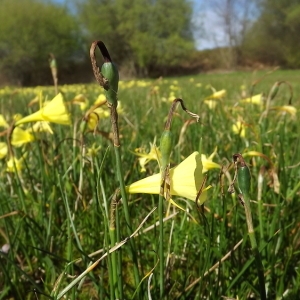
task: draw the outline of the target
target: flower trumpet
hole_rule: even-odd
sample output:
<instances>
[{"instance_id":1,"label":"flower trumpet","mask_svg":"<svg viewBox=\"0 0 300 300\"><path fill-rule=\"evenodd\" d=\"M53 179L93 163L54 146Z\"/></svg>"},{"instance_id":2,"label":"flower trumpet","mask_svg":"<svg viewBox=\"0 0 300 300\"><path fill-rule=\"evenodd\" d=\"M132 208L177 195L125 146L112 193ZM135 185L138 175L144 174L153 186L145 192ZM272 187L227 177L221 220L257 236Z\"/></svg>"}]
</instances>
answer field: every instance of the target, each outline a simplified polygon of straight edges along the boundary
<instances>
[{"instance_id":1,"label":"flower trumpet","mask_svg":"<svg viewBox=\"0 0 300 300\"><path fill-rule=\"evenodd\" d=\"M191 200L195 201L198 193L202 185L203 179L202 170L203 168L201 160L201 156L198 152L194 152L177 166L169 170L170 184L170 195L180 196ZM161 177L161 173L159 173L154 175L147 177L132 184L126 187L128 192L133 194L134 193L159 194L160 190ZM205 203L206 198L206 190L204 189L199 199L199 204Z\"/></svg>"},{"instance_id":2,"label":"flower trumpet","mask_svg":"<svg viewBox=\"0 0 300 300\"><path fill-rule=\"evenodd\" d=\"M29 122L44 121L65 125L67 125L71 124L69 113L68 113L64 103L62 94L60 92L55 98L38 111L19 120L14 124L17 126L21 124Z\"/></svg>"}]
</instances>

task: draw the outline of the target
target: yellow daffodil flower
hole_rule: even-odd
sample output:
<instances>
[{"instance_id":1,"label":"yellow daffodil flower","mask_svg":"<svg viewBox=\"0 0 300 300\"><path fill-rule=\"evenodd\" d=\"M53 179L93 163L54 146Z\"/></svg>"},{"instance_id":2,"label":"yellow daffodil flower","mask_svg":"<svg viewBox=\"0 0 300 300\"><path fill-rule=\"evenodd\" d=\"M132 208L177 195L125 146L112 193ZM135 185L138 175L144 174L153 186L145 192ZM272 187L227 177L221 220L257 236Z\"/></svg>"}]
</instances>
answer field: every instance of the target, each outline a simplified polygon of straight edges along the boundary
<instances>
[{"instance_id":1,"label":"yellow daffodil flower","mask_svg":"<svg viewBox=\"0 0 300 300\"><path fill-rule=\"evenodd\" d=\"M79 94L75 96L71 101L72 104L76 104L80 106L81 111L84 111L87 107L89 103L88 99L82 94Z\"/></svg>"},{"instance_id":2,"label":"yellow daffodil flower","mask_svg":"<svg viewBox=\"0 0 300 300\"><path fill-rule=\"evenodd\" d=\"M13 132L12 135L11 139L11 143L12 145L17 147L21 146L26 143L32 142L34 140L34 136L29 132L18 127L16 127Z\"/></svg>"},{"instance_id":3,"label":"yellow daffodil flower","mask_svg":"<svg viewBox=\"0 0 300 300\"><path fill-rule=\"evenodd\" d=\"M208 109L214 110L217 104L217 101L213 100L204 100L204 103L210 108Z\"/></svg>"},{"instance_id":4,"label":"yellow daffodil flower","mask_svg":"<svg viewBox=\"0 0 300 300\"><path fill-rule=\"evenodd\" d=\"M88 125L89 129L94 130L95 128L98 124L100 119L102 118L106 118L110 116L110 112L109 111L102 108L103 107L98 107L90 113L89 112L88 119Z\"/></svg>"},{"instance_id":5,"label":"yellow daffodil flower","mask_svg":"<svg viewBox=\"0 0 300 300\"><path fill-rule=\"evenodd\" d=\"M176 92L171 91L169 95L168 100L170 102L174 102L172 101L176 98L175 93Z\"/></svg>"},{"instance_id":6,"label":"yellow daffodil flower","mask_svg":"<svg viewBox=\"0 0 300 300\"><path fill-rule=\"evenodd\" d=\"M172 85L174 84L170 85L170 87L169 87L171 91L178 91L179 89L180 88L176 85Z\"/></svg>"},{"instance_id":7,"label":"yellow daffodil flower","mask_svg":"<svg viewBox=\"0 0 300 300\"><path fill-rule=\"evenodd\" d=\"M214 93L207 97L206 96L206 100L217 99L223 98L226 94L226 90L224 89L223 89L222 90L214 92Z\"/></svg>"},{"instance_id":8,"label":"yellow daffodil flower","mask_svg":"<svg viewBox=\"0 0 300 300\"><path fill-rule=\"evenodd\" d=\"M276 110L283 113L288 113L293 117L295 117L297 112L297 110L294 106L290 105L284 105L286 106L281 106L271 107L270 110Z\"/></svg>"},{"instance_id":9,"label":"yellow daffodil flower","mask_svg":"<svg viewBox=\"0 0 300 300\"><path fill-rule=\"evenodd\" d=\"M240 100L241 103L251 103L257 105L263 105L262 96L262 94L257 94L257 95L244 99Z\"/></svg>"},{"instance_id":10,"label":"yellow daffodil flower","mask_svg":"<svg viewBox=\"0 0 300 300\"><path fill-rule=\"evenodd\" d=\"M177 166L169 170L170 186L170 195L180 196L191 200L195 200L200 189L202 184L203 179L202 172L203 169L201 160L201 156L198 152L194 152L182 162ZM159 194L160 190L161 172L138 181L126 187L127 191L130 193L138 193L155 194ZM199 204L203 204L206 199L206 191L203 191L199 199Z\"/></svg>"},{"instance_id":11,"label":"yellow daffodil flower","mask_svg":"<svg viewBox=\"0 0 300 300\"><path fill-rule=\"evenodd\" d=\"M6 143L4 142L0 142L0 159L3 159L5 156L6 158L6 156L8 152L8 148Z\"/></svg>"},{"instance_id":12,"label":"yellow daffodil flower","mask_svg":"<svg viewBox=\"0 0 300 300\"><path fill-rule=\"evenodd\" d=\"M0 115L0 127L8 128L9 126L4 117L1 113Z\"/></svg>"},{"instance_id":13,"label":"yellow daffodil flower","mask_svg":"<svg viewBox=\"0 0 300 300\"><path fill-rule=\"evenodd\" d=\"M145 167L148 162L152 160L156 160L159 162L161 158L161 154L157 147L156 148L155 141L154 140L154 144L150 143L151 148L149 153L143 153L139 152L138 153L139 149L136 149L135 154L140 157L139 160L138 158L141 169L141 172L145 172L146 171Z\"/></svg>"},{"instance_id":14,"label":"yellow daffodil flower","mask_svg":"<svg viewBox=\"0 0 300 300\"><path fill-rule=\"evenodd\" d=\"M217 147L216 147L213 153L207 158L206 155L202 154L201 155L201 159L203 167L202 174L206 173L208 170L216 168L220 168L222 167L218 164L212 161L217 151Z\"/></svg>"},{"instance_id":15,"label":"yellow daffodil flower","mask_svg":"<svg viewBox=\"0 0 300 300\"><path fill-rule=\"evenodd\" d=\"M88 148L87 151L86 156L92 158L92 157L96 157L98 153L101 148L101 146L100 144L97 148L96 143L94 143L93 142L92 147Z\"/></svg>"},{"instance_id":16,"label":"yellow daffodil flower","mask_svg":"<svg viewBox=\"0 0 300 300\"><path fill-rule=\"evenodd\" d=\"M18 159L14 157L10 158L7 162L7 167L6 171L14 173L16 168L17 172L18 172L22 170L24 166L24 160L26 156L26 154L25 154L19 159ZM14 166L15 164L15 168Z\"/></svg>"},{"instance_id":17,"label":"yellow daffodil flower","mask_svg":"<svg viewBox=\"0 0 300 300\"><path fill-rule=\"evenodd\" d=\"M245 137L245 128L244 124L240 121L237 121L236 123L232 125L232 130L235 134L239 134L240 136L241 137Z\"/></svg>"},{"instance_id":18,"label":"yellow daffodil flower","mask_svg":"<svg viewBox=\"0 0 300 300\"><path fill-rule=\"evenodd\" d=\"M61 93L58 93L53 100L49 102L42 108L38 111L21 119L16 122L16 126L25 123L29 122L44 121L65 125L67 125L71 124L69 113L68 113L64 103L63 97Z\"/></svg>"}]
</instances>

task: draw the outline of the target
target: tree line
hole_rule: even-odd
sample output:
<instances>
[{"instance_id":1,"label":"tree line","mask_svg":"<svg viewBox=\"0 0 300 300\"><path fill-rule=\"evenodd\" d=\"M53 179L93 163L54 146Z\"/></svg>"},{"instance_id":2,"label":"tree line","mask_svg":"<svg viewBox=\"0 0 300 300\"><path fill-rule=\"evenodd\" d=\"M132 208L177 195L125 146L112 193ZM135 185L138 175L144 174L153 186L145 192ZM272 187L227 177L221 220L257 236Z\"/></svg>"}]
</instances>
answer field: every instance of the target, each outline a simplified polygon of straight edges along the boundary
<instances>
[{"instance_id":1,"label":"tree line","mask_svg":"<svg viewBox=\"0 0 300 300\"><path fill-rule=\"evenodd\" d=\"M89 58L89 47L92 41L100 39L105 42L124 76L139 76L143 77L198 72L204 69L225 67L232 68L241 65L250 65L257 62L269 65L277 64L289 68L300 68L299 40L298 35L300 27L300 4L298 0L246 0L241 7L241 0L215 0L215 9L219 9L220 16L224 21L225 32L228 36L228 46L210 51L196 51L195 46L192 17L193 13L193 3L189 0L76 0L71 7L44 0L0 0L0 67L0 83L5 82L22 85L51 84L51 76L48 57L52 52L57 60L60 82L92 81L92 75ZM249 16L249 2L254 4L257 10L257 16ZM231 21L239 17L239 26Z\"/></svg>"}]
</instances>

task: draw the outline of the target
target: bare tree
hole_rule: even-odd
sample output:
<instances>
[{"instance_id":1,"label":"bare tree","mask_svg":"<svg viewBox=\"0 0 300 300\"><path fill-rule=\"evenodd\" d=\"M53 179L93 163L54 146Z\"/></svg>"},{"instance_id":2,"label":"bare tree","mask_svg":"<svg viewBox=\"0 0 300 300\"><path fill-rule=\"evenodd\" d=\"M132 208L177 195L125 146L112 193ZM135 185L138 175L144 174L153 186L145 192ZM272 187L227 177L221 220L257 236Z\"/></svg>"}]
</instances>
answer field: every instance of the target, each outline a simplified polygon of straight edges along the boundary
<instances>
[{"instance_id":1,"label":"bare tree","mask_svg":"<svg viewBox=\"0 0 300 300\"><path fill-rule=\"evenodd\" d=\"M249 27L255 18L256 14L255 15L256 1L254 0L211 0L209 3L208 8L215 16L215 23L210 26L218 29L212 36L215 42L216 47L219 48L224 67L231 69L237 66L240 54L240 46L243 42L247 31Z\"/></svg>"}]
</instances>

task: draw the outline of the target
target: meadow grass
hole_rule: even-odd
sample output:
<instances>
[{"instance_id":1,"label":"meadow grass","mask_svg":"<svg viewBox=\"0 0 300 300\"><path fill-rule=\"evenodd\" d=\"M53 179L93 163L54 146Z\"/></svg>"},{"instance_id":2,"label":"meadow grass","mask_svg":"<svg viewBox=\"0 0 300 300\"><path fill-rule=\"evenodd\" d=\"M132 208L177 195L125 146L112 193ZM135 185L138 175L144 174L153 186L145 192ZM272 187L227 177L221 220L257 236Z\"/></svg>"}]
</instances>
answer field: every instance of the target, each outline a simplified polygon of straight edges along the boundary
<instances>
[{"instance_id":1,"label":"meadow grass","mask_svg":"<svg viewBox=\"0 0 300 300\"><path fill-rule=\"evenodd\" d=\"M239 101L253 94L264 93L267 97L275 81L286 81L292 86L293 98L292 105L300 110L300 71L278 71L272 72L235 72L223 74L202 74L188 77L127 81L120 82L118 98L122 109L119 115L122 166L126 185L160 171L155 159L145 166L146 172L142 173L135 150L151 151L149 143L160 139L172 99L182 97L187 108L200 116L199 123L187 122L191 118L179 109L175 113L172 126L175 143L171 158L171 166L177 165L194 151L209 155L218 147L213 161L224 167L222 174L218 168L209 170L206 185L211 185L206 202L199 208L195 202L178 197L174 199L185 211L170 205L169 218L164 224L164 246L165 256L164 291L166 299L220 299L224 297L239 299L260 299L257 271L248 235L244 209L237 196L226 192L234 176L232 157L235 153L243 154L251 172L252 182L250 194L255 233L264 269L265 287L268 299L296 299L300 289L299 264L300 260L299 211L300 207L299 194L300 189L299 110L294 116L280 109L271 110L288 104L291 94L288 84L281 84L267 114L262 116L266 106ZM112 246L110 233L111 203L117 202L118 240L124 240L128 235L120 196L113 197L119 185L117 180L115 158L109 135L111 128L110 119L104 116L99 117L98 131L82 131L82 118L103 90L94 84L59 86L72 119L72 126L51 124L53 134L35 133L36 140L13 149L14 157L23 159L22 170L7 170L8 155L2 157L0 175L0 246L4 246L0 255L0 299L60 299L63 295L62 291L84 272ZM125 243L114 253L107 256L72 288L66 294L67 299L115 299L115 290L121 291L124 299L159 299L159 246L158 211L154 210L134 238L136 247L134 255L137 259L141 283L138 287L135 282L129 242ZM0 112L10 125L15 114L27 115L39 109L39 102L28 107L31 99L50 100L55 96L53 87L16 88L9 87L0 89ZM136 230L150 211L158 205L158 195L128 194L132 231ZM222 98L216 100L216 108L211 108L203 101L213 93L213 89L226 91ZM112 279L112 257L115 253L118 257L117 288ZM232 127L239 120L243 126L238 133L234 133ZM7 129L2 126L1 142L7 142ZM82 110L75 99L81 93ZM165 214L170 204L165 202ZM9 245L10 249L5 252L5 246ZM24 125L23 130L31 126Z\"/></svg>"}]
</instances>

